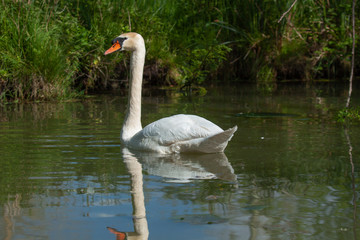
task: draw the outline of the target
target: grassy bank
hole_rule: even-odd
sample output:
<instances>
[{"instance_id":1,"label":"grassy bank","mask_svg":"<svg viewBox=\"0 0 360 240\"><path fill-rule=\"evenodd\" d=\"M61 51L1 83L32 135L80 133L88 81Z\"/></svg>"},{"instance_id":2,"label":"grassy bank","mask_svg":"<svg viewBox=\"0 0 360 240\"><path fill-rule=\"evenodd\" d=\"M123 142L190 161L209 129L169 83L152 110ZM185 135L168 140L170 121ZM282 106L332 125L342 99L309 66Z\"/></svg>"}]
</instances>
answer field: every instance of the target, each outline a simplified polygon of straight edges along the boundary
<instances>
[{"instance_id":1,"label":"grassy bank","mask_svg":"<svg viewBox=\"0 0 360 240\"><path fill-rule=\"evenodd\" d=\"M145 37L147 48L147 56L145 70L145 84L176 85L202 84L211 81L223 81L227 79L234 81L247 80L265 84L287 79L302 79L308 81L317 78L341 78L348 75L350 65L351 29L351 1L299 1L284 19L278 24L279 18L290 6L293 1L280 0L276 1L250 0L240 1L188 1L184 0L174 1L156 0L142 1L83 0L71 1L15 1L5 0L0 3L0 100L17 99L39 99L70 98L93 90L113 88L126 84L128 73L128 58L126 54L115 54L105 58L103 52L110 44L112 39L123 32L134 31L141 33ZM359 72L360 62L357 57L356 64Z\"/></svg>"}]
</instances>

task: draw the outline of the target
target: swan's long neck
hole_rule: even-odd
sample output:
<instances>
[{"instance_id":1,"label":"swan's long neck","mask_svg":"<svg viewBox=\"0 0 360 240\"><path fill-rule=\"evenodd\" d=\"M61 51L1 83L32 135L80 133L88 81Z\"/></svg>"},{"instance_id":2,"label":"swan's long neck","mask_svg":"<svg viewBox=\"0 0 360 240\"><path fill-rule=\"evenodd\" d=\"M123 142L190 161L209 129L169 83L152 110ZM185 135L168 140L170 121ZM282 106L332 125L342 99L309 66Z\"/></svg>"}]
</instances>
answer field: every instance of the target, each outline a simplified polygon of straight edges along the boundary
<instances>
[{"instance_id":1,"label":"swan's long neck","mask_svg":"<svg viewBox=\"0 0 360 240\"><path fill-rule=\"evenodd\" d=\"M141 106L142 84L143 72L145 56L145 46L142 41L137 47L131 54L130 67L131 69L129 85L129 90L128 103L127 110L121 133L121 140L124 142L128 141L138 132L142 129L141 120Z\"/></svg>"}]
</instances>

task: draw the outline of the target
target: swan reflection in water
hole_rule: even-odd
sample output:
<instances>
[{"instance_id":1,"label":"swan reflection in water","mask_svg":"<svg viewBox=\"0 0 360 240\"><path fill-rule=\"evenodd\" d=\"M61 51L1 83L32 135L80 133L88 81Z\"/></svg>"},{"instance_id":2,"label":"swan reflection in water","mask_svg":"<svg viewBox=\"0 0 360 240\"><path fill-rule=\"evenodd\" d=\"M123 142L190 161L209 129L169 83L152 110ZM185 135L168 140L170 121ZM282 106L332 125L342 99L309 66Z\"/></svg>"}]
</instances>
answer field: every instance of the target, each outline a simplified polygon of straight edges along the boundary
<instances>
[{"instance_id":1,"label":"swan reflection in water","mask_svg":"<svg viewBox=\"0 0 360 240\"><path fill-rule=\"evenodd\" d=\"M237 179L233 169L224 153L208 154L178 154L168 155L146 152L131 152L126 148L122 148L123 159L131 178L131 194L133 210L133 216L134 232L122 232L108 226L108 230L116 235L116 240L129 239L144 240L148 239L149 233L144 199L142 170L144 169L149 174L163 177L168 182L178 182L182 183L189 182L195 179L220 179L236 183Z\"/></svg>"}]
</instances>

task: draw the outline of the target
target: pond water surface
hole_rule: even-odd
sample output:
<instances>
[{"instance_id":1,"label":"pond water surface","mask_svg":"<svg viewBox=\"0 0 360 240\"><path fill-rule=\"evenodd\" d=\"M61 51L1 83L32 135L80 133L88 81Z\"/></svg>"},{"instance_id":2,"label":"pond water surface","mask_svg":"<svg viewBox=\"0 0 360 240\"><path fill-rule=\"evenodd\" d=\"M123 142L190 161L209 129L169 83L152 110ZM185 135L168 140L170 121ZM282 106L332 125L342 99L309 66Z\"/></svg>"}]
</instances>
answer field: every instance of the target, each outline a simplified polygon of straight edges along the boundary
<instances>
[{"instance_id":1,"label":"pond water surface","mask_svg":"<svg viewBox=\"0 0 360 240\"><path fill-rule=\"evenodd\" d=\"M358 124L345 125L334 121L336 112L344 106L346 99L346 89L332 84L324 84L310 87L281 86L272 94L262 94L249 85L208 89L208 94L203 97L185 97L175 91L156 91L144 90L142 121L144 125L160 118L179 113L197 114L210 120L225 129L237 125L238 130L223 154L187 155L161 155L133 152L121 146L119 136L126 106L126 97L117 93L97 95L83 101L56 103L12 104L0 106L0 239L120 239L125 231L129 239L348 239L360 239L359 186L360 128ZM353 105L360 105L360 99L354 90Z\"/></svg>"}]
</instances>

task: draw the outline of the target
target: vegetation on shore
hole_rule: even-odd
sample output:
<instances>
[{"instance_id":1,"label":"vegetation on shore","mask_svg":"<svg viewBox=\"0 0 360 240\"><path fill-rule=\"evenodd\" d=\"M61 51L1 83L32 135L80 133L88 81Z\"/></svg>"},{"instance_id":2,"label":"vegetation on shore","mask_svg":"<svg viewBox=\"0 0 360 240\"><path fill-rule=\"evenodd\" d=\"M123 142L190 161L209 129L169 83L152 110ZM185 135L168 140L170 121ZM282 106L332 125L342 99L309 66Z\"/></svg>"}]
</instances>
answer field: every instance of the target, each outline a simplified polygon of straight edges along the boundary
<instances>
[{"instance_id":1,"label":"vegetation on shore","mask_svg":"<svg viewBox=\"0 0 360 240\"><path fill-rule=\"evenodd\" d=\"M187 86L193 84L202 84L211 81L251 81L261 84L270 84L282 80L300 79L307 81L318 78L342 78L349 75L351 59L351 1L329 0L331 1L307 0L298 1L288 14L278 23L280 18L294 1L288 0L267 1L259 0L231 1L227 0L211 1L191 1L185 0L173 1L159 0L140 1L88 0L66 1L52 0L26 1L4 0L0 2L0 102L12 99L48 99L73 97L93 90L114 88L127 83L128 69L128 54L117 54L104 57L103 53L110 46L111 40L122 32L133 31L141 33L146 41L147 55L144 78L146 84ZM355 61L357 71L354 76L359 74L360 61L358 57Z\"/></svg>"},{"instance_id":2,"label":"vegetation on shore","mask_svg":"<svg viewBox=\"0 0 360 240\"><path fill-rule=\"evenodd\" d=\"M339 110L337 118L338 122L342 122L342 123L354 121L352 122L359 122L360 120L360 108L358 107L347 107L349 108L344 108L340 110Z\"/></svg>"}]
</instances>

